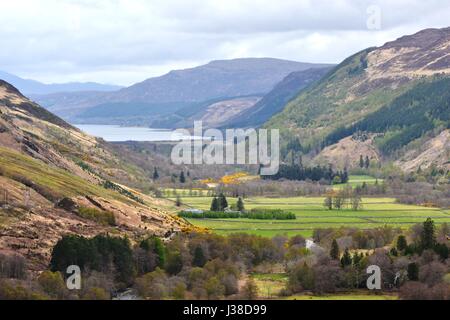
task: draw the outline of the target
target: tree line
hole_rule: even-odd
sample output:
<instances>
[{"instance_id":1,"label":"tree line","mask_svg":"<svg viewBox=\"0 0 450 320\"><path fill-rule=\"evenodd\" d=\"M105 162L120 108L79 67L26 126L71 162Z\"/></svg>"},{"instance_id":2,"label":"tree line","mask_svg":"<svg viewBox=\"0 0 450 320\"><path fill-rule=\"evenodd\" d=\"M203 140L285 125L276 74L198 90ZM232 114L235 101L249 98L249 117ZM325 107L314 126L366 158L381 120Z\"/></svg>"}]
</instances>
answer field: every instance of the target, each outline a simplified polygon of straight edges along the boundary
<instances>
[{"instance_id":1,"label":"tree line","mask_svg":"<svg viewBox=\"0 0 450 320\"><path fill-rule=\"evenodd\" d=\"M425 133L440 125L448 128L450 125L450 93L448 89L450 85L450 79L446 78L441 79L437 78L432 81L425 81L420 83L410 90L394 100L394 101L369 115L362 120L350 126L337 128L324 139L322 147L328 146L336 143L342 139L351 135L357 132L388 133L385 138L380 141L379 146L380 150L386 154L390 154L396 150L406 145L410 142L420 137Z\"/></svg>"},{"instance_id":2,"label":"tree line","mask_svg":"<svg viewBox=\"0 0 450 320\"><path fill-rule=\"evenodd\" d=\"M330 184L346 184L349 180L349 176L348 172L346 168L342 171L334 171L331 166L325 167L327 166L304 167L302 164L292 164L290 165L284 164L281 165L277 174L270 176L262 176L263 179L268 180L280 180L282 179L298 181L306 181L308 180L317 182L322 180L326 181Z\"/></svg>"}]
</instances>

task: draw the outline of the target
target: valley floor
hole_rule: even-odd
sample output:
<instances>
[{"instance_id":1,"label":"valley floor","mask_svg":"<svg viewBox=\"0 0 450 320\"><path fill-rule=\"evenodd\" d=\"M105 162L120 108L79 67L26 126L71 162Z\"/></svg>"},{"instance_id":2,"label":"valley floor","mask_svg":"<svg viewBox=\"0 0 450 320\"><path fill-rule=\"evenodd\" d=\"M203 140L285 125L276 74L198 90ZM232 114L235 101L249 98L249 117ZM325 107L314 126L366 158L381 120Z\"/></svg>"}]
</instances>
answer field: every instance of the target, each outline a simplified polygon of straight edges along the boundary
<instances>
[{"instance_id":1,"label":"valley floor","mask_svg":"<svg viewBox=\"0 0 450 320\"><path fill-rule=\"evenodd\" d=\"M294 213L298 219L284 221L274 220L230 219L188 219L191 223L197 226L210 229L219 234L227 234L243 232L253 234L270 237L277 235L285 235L290 236L301 235L305 237L311 237L314 229L319 228L328 228L351 227L363 229L370 229L387 225L404 229L424 221L428 218L432 218L437 225L444 223L450 223L450 212L436 208L399 204L392 198L363 198L362 210L355 211L350 209L334 210L328 210L323 207L324 197L296 197L294 198L253 198L245 199L246 209L262 208L269 209L280 209ZM182 204L195 208L206 210L210 209L211 197L182 197Z\"/></svg>"}]
</instances>

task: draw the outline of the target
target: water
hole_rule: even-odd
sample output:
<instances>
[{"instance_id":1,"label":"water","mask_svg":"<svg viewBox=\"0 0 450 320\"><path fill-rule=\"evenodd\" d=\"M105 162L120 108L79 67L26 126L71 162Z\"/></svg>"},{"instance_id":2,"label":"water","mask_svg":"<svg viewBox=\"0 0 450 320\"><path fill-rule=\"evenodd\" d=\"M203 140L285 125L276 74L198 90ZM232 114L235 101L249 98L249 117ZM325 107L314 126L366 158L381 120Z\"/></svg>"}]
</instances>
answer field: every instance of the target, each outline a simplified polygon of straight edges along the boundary
<instances>
[{"instance_id":1,"label":"water","mask_svg":"<svg viewBox=\"0 0 450 320\"><path fill-rule=\"evenodd\" d=\"M75 126L84 132L93 136L102 138L106 141L111 142L140 141L152 142L163 141L178 141L189 138L178 133L174 133L172 130L158 129L139 127L123 127L116 125L73 125Z\"/></svg>"}]
</instances>

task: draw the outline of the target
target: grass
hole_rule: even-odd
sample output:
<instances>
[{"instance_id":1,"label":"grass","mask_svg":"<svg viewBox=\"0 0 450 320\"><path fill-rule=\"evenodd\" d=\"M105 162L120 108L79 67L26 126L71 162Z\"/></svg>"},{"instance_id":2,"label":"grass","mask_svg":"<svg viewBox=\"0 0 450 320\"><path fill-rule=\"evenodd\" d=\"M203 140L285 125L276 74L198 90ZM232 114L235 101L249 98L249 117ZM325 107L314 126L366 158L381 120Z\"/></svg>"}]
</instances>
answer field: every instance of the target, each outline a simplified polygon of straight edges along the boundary
<instances>
[{"instance_id":1,"label":"grass","mask_svg":"<svg viewBox=\"0 0 450 320\"><path fill-rule=\"evenodd\" d=\"M80 207L78 210L78 214L79 216L84 218L104 225L115 226L116 224L115 217L113 213L106 211L98 210L94 208Z\"/></svg>"},{"instance_id":2,"label":"grass","mask_svg":"<svg viewBox=\"0 0 450 320\"><path fill-rule=\"evenodd\" d=\"M85 180L66 171L55 167L50 166L40 161L24 155L10 149L0 147L0 170L1 174L7 177L20 182L26 185L29 184L33 189L51 201L65 197L69 197L89 195L118 199L124 202L132 202L124 197L115 192L107 190L95 184L89 183Z\"/></svg>"},{"instance_id":3,"label":"grass","mask_svg":"<svg viewBox=\"0 0 450 320\"><path fill-rule=\"evenodd\" d=\"M285 298L288 300L398 300L398 297L393 295L386 295L364 294L353 294L352 293L348 294L324 295L323 296L303 295L298 295L292 296Z\"/></svg>"},{"instance_id":4,"label":"grass","mask_svg":"<svg viewBox=\"0 0 450 320\"><path fill-rule=\"evenodd\" d=\"M258 288L258 294L260 298L267 299L304 300L395 300L399 299L396 295L376 294L361 290L353 292L319 296L307 294L301 295L295 295L287 297L280 297L279 294L286 286L288 279L287 275L283 273L279 274L252 274L251 277L255 282Z\"/></svg>"},{"instance_id":5,"label":"grass","mask_svg":"<svg viewBox=\"0 0 450 320\"><path fill-rule=\"evenodd\" d=\"M251 277L255 282L258 288L258 296L262 298L274 298L278 297L281 290L285 288L287 283L288 279L286 274L252 274Z\"/></svg>"},{"instance_id":6,"label":"grass","mask_svg":"<svg viewBox=\"0 0 450 320\"><path fill-rule=\"evenodd\" d=\"M338 190L342 189L347 186L357 187L358 186L362 186L364 182L368 185L375 185L377 181L377 179L373 177L366 175L351 175L350 174L348 183L333 186L333 190ZM382 179L378 179L378 183L382 184L383 180Z\"/></svg>"},{"instance_id":7,"label":"grass","mask_svg":"<svg viewBox=\"0 0 450 320\"><path fill-rule=\"evenodd\" d=\"M266 220L236 219L188 219L195 225L210 229L219 234L224 235L241 232L269 237L282 234L288 236L301 235L310 238L314 229L321 228L353 227L363 229L369 229L388 225L394 227L407 228L414 224L423 222L429 217L433 218L436 224L450 223L450 214L440 209L409 205L397 204L393 198L363 198L363 210L355 211L348 209L327 211L323 206L324 197L265 198L259 197L244 200L246 209L260 208L269 209L281 209L294 213L298 219L288 221ZM196 208L208 210L210 206L211 197L188 197L182 199L183 204ZM234 199L229 198L229 203L233 203Z\"/></svg>"}]
</instances>

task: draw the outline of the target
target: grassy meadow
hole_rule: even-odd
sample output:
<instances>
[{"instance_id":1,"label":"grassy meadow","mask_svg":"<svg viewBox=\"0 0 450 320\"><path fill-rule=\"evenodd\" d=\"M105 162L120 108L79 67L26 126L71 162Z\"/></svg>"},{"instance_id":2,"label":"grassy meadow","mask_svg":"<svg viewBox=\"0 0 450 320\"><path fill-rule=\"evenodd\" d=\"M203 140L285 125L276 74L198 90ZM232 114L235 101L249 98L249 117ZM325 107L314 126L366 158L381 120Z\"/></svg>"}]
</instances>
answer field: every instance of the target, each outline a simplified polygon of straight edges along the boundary
<instances>
[{"instance_id":1,"label":"grassy meadow","mask_svg":"<svg viewBox=\"0 0 450 320\"><path fill-rule=\"evenodd\" d=\"M333 186L333 190L338 190L342 189L347 186L355 187L360 186L362 186L364 183L368 185L375 185L377 182L381 184L383 181L383 179L377 179L373 177L366 175L351 175L350 174L348 183L344 184L341 184Z\"/></svg>"},{"instance_id":2,"label":"grassy meadow","mask_svg":"<svg viewBox=\"0 0 450 320\"><path fill-rule=\"evenodd\" d=\"M314 228L328 228L351 227L363 229L368 229L388 225L394 227L407 228L414 224L423 222L429 217L433 219L437 225L445 222L450 223L450 213L439 209L418 206L399 204L392 198L363 198L362 209L357 211L351 209L333 210L328 210L323 207L324 197L295 197L293 198L253 198L245 199L245 209L261 208L272 209L280 209L292 212L296 215L297 219L284 221L274 220L228 219L188 219L192 224L210 229L219 234L225 235L232 233L242 232L270 237L277 235L285 235L289 236L300 235L311 238ZM211 197L182 197L182 203L190 207L206 210L210 209ZM229 198L228 202L232 203L237 200Z\"/></svg>"}]
</instances>

